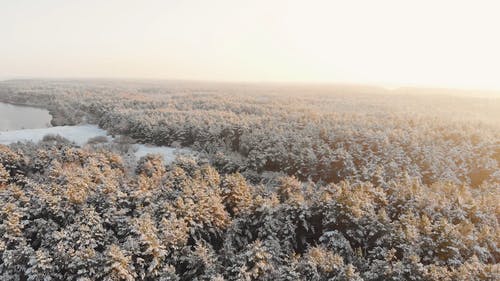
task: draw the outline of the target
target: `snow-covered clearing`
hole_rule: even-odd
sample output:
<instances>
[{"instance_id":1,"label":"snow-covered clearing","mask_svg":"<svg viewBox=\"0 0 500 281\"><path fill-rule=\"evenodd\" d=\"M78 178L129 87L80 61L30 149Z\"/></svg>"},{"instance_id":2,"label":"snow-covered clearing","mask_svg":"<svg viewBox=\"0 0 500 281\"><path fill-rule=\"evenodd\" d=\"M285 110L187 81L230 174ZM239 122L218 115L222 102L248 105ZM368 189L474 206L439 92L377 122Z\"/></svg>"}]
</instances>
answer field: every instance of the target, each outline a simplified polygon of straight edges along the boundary
<instances>
[{"instance_id":1,"label":"snow-covered clearing","mask_svg":"<svg viewBox=\"0 0 500 281\"><path fill-rule=\"evenodd\" d=\"M155 146L140 144L133 144L134 150L137 149L135 153L136 158L139 159L144 156L148 154L159 154L164 157L165 162L170 163L175 160L177 154L179 153L186 154L184 153L189 153L190 151L186 149L178 149L170 147L160 146Z\"/></svg>"},{"instance_id":2,"label":"snow-covered clearing","mask_svg":"<svg viewBox=\"0 0 500 281\"><path fill-rule=\"evenodd\" d=\"M45 135L59 135L71 141L80 146L84 145L92 138L102 136L106 137L109 141L113 141L112 137L107 135L107 131L101 129L94 125L79 125L77 126L61 126L39 129L31 129L8 131L0 131L0 144L8 145L13 143L30 141L35 142L41 141ZM177 153L190 153L190 150L186 149L178 149L170 147L139 144L132 144L132 150L136 159L136 160L148 154L158 154L162 155L166 163L170 163L175 160Z\"/></svg>"},{"instance_id":3,"label":"snow-covered clearing","mask_svg":"<svg viewBox=\"0 0 500 281\"><path fill-rule=\"evenodd\" d=\"M36 142L41 141L45 135L59 135L81 146L85 144L91 138L99 136L107 136L107 132L94 125L80 125L78 126L61 126L39 129L31 129L7 131L0 132L0 144L4 144L6 145L20 141L21 142L29 141Z\"/></svg>"}]
</instances>

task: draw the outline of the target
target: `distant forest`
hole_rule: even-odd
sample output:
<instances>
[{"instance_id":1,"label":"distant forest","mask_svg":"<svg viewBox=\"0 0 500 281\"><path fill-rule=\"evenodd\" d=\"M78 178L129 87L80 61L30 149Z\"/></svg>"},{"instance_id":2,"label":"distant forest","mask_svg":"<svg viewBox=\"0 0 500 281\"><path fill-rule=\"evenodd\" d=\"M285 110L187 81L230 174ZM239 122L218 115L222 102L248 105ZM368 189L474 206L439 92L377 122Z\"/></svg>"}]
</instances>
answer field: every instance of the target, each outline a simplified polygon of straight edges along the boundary
<instances>
[{"instance_id":1,"label":"distant forest","mask_svg":"<svg viewBox=\"0 0 500 281\"><path fill-rule=\"evenodd\" d=\"M159 155L149 155L130 165L119 153L95 142L79 147L60 137L48 137L38 143L20 143L0 147L0 280L457 280L500 280L500 99L453 95L453 91L407 89L391 90L351 85L337 86L222 84L180 82L19 80L0 82L0 102L31 105L47 108L53 116L52 125L96 124L112 134L125 136L134 142L188 148L200 153L197 157L180 157L171 164L165 164Z\"/></svg>"}]
</instances>

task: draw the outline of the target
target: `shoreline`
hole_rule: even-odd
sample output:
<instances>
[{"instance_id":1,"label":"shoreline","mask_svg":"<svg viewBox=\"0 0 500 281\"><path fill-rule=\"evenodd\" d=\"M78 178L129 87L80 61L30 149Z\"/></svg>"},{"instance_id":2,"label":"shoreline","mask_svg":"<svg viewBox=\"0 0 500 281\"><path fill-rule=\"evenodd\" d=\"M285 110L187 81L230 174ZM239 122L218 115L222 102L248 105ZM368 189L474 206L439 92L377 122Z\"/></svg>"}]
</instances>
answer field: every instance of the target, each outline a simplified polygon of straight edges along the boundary
<instances>
[{"instance_id":1,"label":"shoreline","mask_svg":"<svg viewBox=\"0 0 500 281\"><path fill-rule=\"evenodd\" d=\"M50 106L30 103L28 102L25 103L17 101L13 101L8 99L5 99L0 96L0 103L8 104L10 105L24 107L28 107L47 110L50 116L51 116L50 125L54 127L57 126L67 126L78 125L81 123L73 122L72 122L59 110Z\"/></svg>"}]
</instances>

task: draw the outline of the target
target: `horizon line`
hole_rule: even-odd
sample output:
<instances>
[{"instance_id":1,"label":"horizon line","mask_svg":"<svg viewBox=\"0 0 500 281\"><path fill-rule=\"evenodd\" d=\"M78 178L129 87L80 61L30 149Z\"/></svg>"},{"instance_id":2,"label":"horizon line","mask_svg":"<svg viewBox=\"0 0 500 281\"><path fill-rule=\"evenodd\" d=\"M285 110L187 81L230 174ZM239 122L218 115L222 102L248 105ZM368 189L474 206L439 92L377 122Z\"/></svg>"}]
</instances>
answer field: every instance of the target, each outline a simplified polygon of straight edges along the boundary
<instances>
[{"instance_id":1,"label":"horizon line","mask_svg":"<svg viewBox=\"0 0 500 281\"><path fill-rule=\"evenodd\" d=\"M447 85L417 84L413 83L394 83L350 81L322 81L306 80L302 81L280 80L226 80L204 79L182 78L137 77L126 77L84 76L64 77L66 76L13 76L11 77L0 77L0 82L17 81L27 80L52 81L94 81L98 80L103 81L125 81L148 82L179 82L202 83L211 84L244 85L278 85L301 86L347 86L368 87L379 88L388 91L394 91L408 89L433 90L443 90L465 92L476 92L495 94L500 95L500 88L472 87L466 87Z\"/></svg>"}]
</instances>

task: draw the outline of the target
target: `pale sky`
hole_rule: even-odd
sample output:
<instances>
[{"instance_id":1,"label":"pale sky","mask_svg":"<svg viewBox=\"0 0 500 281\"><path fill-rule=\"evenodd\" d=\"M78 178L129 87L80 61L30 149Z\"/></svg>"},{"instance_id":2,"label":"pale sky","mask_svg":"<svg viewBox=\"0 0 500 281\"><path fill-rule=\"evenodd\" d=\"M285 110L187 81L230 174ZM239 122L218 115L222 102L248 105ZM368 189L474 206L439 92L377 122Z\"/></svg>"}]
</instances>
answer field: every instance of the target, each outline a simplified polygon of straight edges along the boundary
<instances>
[{"instance_id":1,"label":"pale sky","mask_svg":"<svg viewBox=\"0 0 500 281\"><path fill-rule=\"evenodd\" d=\"M190 0L180 1L84 0L0 0L0 78L133 78L241 81L340 82L391 85L455 87L490 89L500 89L500 1L492 0L365 0L310 0L306 1L280 0Z\"/></svg>"}]
</instances>

